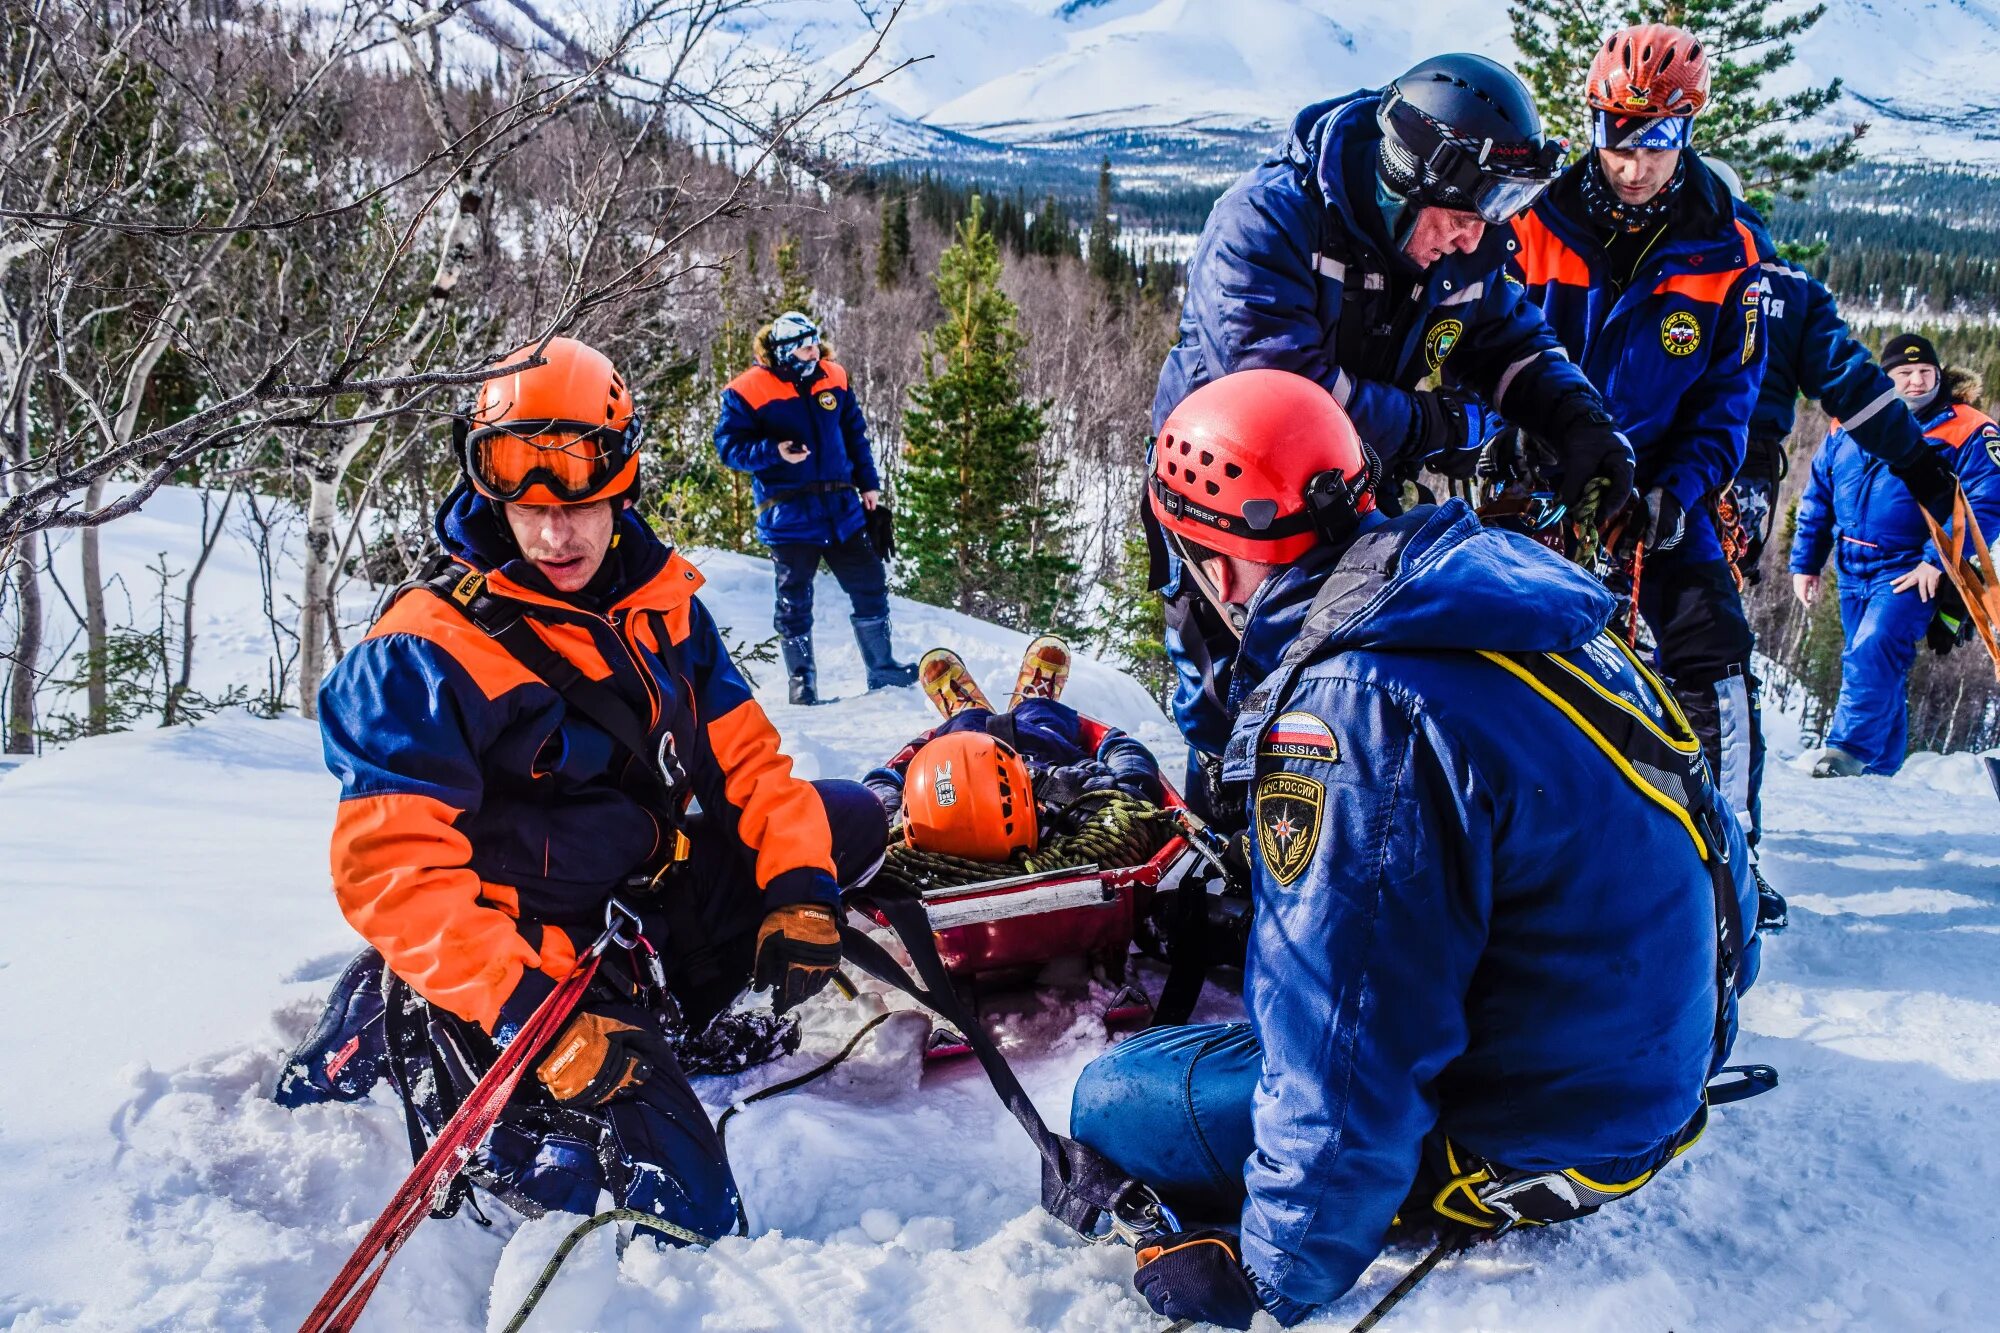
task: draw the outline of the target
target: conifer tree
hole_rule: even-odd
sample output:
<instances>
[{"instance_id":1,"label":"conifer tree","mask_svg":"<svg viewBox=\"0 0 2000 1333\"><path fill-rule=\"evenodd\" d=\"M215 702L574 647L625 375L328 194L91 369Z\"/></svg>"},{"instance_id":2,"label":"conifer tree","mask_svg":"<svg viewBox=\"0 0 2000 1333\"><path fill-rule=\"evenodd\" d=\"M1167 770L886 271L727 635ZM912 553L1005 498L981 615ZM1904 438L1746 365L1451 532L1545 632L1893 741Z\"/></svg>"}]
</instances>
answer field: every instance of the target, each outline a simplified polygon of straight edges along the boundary
<instances>
[{"instance_id":1,"label":"conifer tree","mask_svg":"<svg viewBox=\"0 0 2000 1333\"><path fill-rule=\"evenodd\" d=\"M1065 557L1061 508L1040 498L1051 493L1037 446L1044 432L1044 406L1024 398L1019 359L1026 340L1017 327L1017 309L1000 289L1001 262L997 239L985 226L984 205L976 194L952 245L940 257L935 286L946 316L925 338L925 380L912 389L904 419L905 457L899 485L902 588L910 595L1025 630L1061 628L1074 601L1077 566Z\"/></svg>"},{"instance_id":2,"label":"conifer tree","mask_svg":"<svg viewBox=\"0 0 2000 1333\"><path fill-rule=\"evenodd\" d=\"M883 208L880 239L877 252L875 277L878 288L887 289L898 287L912 265L912 241L907 196L899 189L888 199Z\"/></svg>"},{"instance_id":3,"label":"conifer tree","mask_svg":"<svg viewBox=\"0 0 2000 1333\"><path fill-rule=\"evenodd\" d=\"M1111 215L1112 177L1108 155L1102 159L1097 184L1096 201L1087 254L1087 262L1092 274L1109 286L1117 287L1124 275L1121 255L1116 245L1116 224Z\"/></svg>"},{"instance_id":4,"label":"conifer tree","mask_svg":"<svg viewBox=\"0 0 2000 1333\"><path fill-rule=\"evenodd\" d=\"M1826 4L1777 16L1777 0L1672 0L1656 6L1631 5L1620 0L1511 0L1508 9L1514 43L1521 56L1515 67L1532 92L1552 133L1566 134L1579 152L1588 146L1588 119L1583 97L1584 76L1597 49L1611 32L1628 24L1666 21L1694 32L1707 47L1712 69L1711 101L1696 122L1695 146L1734 165L1761 208L1778 192L1797 199L1814 179L1844 170L1858 159L1858 141L1867 126L1856 125L1826 143L1802 149L1788 141L1788 133L1839 100L1842 80L1780 96L1763 91L1768 80L1795 60L1794 40L1825 17Z\"/></svg>"}]
</instances>

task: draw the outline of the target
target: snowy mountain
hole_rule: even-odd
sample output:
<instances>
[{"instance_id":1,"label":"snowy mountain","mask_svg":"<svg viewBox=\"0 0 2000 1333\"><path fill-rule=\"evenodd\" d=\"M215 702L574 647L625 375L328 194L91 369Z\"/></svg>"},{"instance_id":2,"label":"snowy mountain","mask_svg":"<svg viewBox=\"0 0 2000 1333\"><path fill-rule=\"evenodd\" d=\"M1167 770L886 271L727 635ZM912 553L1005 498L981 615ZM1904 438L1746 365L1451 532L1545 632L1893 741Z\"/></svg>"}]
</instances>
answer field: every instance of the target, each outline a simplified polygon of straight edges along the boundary
<instances>
[{"instance_id":1,"label":"snowy mountain","mask_svg":"<svg viewBox=\"0 0 2000 1333\"><path fill-rule=\"evenodd\" d=\"M1054 145L1088 133L1281 128L1299 107L1327 96L1382 82L1422 57L1451 49L1512 56L1504 4L1482 0L1189 0L910 0L890 29L884 60L928 57L877 89L880 102L908 121L1006 145ZM1827 16L1798 43L1798 58L1776 85L1781 92L1842 77L1848 94L1824 125L1870 120L1873 155L2000 164L2000 95L1990 82L1990 56L2000 45L2000 7L1989 0L1829 0ZM847 68L873 38L860 12L843 0L790 0L758 22L766 33L799 22L817 43L845 35L823 58L824 68Z\"/></svg>"},{"instance_id":2,"label":"snowy mountain","mask_svg":"<svg viewBox=\"0 0 2000 1333\"><path fill-rule=\"evenodd\" d=\"M85 740L0 775L0 1070L0 1154L0 1325L19 1331L292 1329L409 1167L402 1116L386 1090L365 1103L283 1111L267 1099L281 1063L357 944L327 889L326 845L336 793L311 723L226 714L196 725ZM2000 851L1991 793L1971 756L1916 756L1900 777L1812 783L1797 769L1798 727L1773 710L1765 869L1792 901L1794 927L1767 944L1761 981L1745 1002L1737 1059L1777 1064L1785 1082L1767 1098L1718 1110L1702 1143L1635 1197L1573 1226L1511 1233L1436 1272L1394 1316L1395 1333L1459 1330L1968 1330L1992 1327L1987 1271L1999 1243L1987 1184L2000 1170L1991 1119L2000 1073ZM728 1135L752 1230L705 1253L615 1252L600 1230L562 1272L530 1330L1153 1331L1162 1326L1130 1288L1130 1251L1081 1245L1036 1209L1037 1159L971 1062L924 1067L904 1048L871 1040L836 1078L745 1111ZM522 1222L491 1204L489 1229L467 1214L422 1226L389 1271L362 1326L457 1333L501 1329L569 1221ZM827 707L790 709L771 670L759 692L806 775L855 775L933 717L915 689L866 693L832 584L819 597ZM1107 1041L1081 983L1005 1008L1001 1032L1032 1096L1060 1129L1077 1072ZM201 619L217 650L209 689L230 683L266 630L250 554L232 534L217 553ZM107 531L106 572L143 591L154 555L188 566L198 506L171 490ZM893 996L811 1003L804 1051L735 1079L697 1081L711 1110L823 1059ZM956 614L897 600L899 643L954 645L989 683L1010 673L1023 637ZM701 554L706 602L742 642L765 634L770 568L747 557ZM1069 697L1171 755L1172 732L1140 687L1108 666L1080 659ZM1397 1249L1312 1327L1345 1330L1413 1261ZM1235 1003L1211 989L1206 1017L1229 1017Z\"/></svg>"}]
</instances>

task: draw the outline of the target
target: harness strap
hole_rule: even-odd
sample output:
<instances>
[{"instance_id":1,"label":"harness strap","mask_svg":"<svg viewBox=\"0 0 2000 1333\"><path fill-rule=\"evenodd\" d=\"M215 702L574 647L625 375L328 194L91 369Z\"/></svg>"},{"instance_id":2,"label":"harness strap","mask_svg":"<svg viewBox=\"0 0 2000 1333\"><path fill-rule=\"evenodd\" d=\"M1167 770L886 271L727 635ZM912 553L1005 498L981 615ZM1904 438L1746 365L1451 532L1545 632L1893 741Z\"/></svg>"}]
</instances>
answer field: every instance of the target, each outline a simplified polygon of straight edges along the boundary
<instances>
[{"instance_id":1,"label":"harness strap","mask_svg":"<svg viewBox=\"0 0 2000 1333\"><path fill-rule=\"evenodd\" d=\"M1089 1147L1051 1131L990 1034L958 997L937 950L929 919L920 898L871 886L867 892L851 895L848 901L877 908L908 953L918 978L912 978L874 938L843 922L841 929L843 955L867 973L915 998L962 1033L1003 1104L1025 1130L1042 1158L1042 1204L1047 1212L1088 1240L1137 1239L1178 1229L1178 1223L1149 1190Z\"/></svg>"}]
</instances>

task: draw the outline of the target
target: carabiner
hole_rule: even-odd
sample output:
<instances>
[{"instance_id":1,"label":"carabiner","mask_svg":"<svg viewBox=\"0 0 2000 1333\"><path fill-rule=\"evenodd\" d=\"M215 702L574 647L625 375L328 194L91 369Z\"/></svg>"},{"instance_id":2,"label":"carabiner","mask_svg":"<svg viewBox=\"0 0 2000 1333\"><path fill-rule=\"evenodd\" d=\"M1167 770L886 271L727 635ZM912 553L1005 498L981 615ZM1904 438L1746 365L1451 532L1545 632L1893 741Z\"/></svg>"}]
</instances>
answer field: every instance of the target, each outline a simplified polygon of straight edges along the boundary
<instances>
[{"instance_id":1,"label":"carabiner","mask_svg":"<svg viewBox=\"0 0 2000 1333\"><path fill-rule=\"evenodd\" d=\"M1118 1242L1137 1248L1160 1236L1180 1231L1182 1227L1178 1217L1149 1186L1135 1182L1133 1188L1121 1196L1105 1214L1108 1229L1091 1239L1096 1243Z\"/></svg>"},{"instance_id":2,"label":"carabiner","mask_svg":"<svg viewBox=\"0 0 2000 1333\"><path fill-rule=\"evenodd\" d=\"M607 898L605 910L605 930L587 952L592 955L600 955L613 943L629 950L636 949L642 937L642 924L639 916L616 897Z\"/></svg>"}]
</instances>

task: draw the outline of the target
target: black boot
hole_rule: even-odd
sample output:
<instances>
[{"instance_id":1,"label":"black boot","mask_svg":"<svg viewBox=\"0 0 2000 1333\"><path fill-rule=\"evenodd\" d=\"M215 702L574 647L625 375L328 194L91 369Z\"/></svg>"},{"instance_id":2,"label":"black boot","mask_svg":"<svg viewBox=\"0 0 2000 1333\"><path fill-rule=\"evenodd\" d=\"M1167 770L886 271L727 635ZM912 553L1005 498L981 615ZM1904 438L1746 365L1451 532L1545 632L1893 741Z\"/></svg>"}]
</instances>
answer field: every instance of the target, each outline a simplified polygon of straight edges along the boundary
<instances>
[{"instance_id":1,"label":"black boot","mask_svg":"<svg viewBox=\"0 0 2000 1333\"><path fill-rule=\"evenodd\" d=\"M781 642L782 656L787 674L789 702L794 705L815 705L820 702L816 690L816 679L811 634L785 637Z\"/></svg>"},{"instance_id":2,"label":"black boot","mask_svg":"<svg viewBox=\"0 0 2000 1333\"><path fill-rule=\"evenodd\" d=\"M893 657L889 617L874 618L852 617L851 622L867 674L869 690L913 685L917 680L918 668L912 664L899 663Z\"/></svg>"},{"instance_id":3,"label":"black boot","mask_svg":"<svg viewBox=\"0 0 2000 1333\"><path fill-rule=\"evenodd\" d=\"M1774 933L1784 930L1788 924L1788 906L1785 898L1769 885L1763 876L1760 869L1753 865L1752 871L1758 893L1758 914L1757 929L1759 933Z\"/></svg>"}]
</instances>

